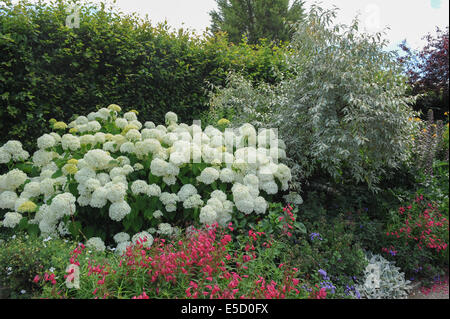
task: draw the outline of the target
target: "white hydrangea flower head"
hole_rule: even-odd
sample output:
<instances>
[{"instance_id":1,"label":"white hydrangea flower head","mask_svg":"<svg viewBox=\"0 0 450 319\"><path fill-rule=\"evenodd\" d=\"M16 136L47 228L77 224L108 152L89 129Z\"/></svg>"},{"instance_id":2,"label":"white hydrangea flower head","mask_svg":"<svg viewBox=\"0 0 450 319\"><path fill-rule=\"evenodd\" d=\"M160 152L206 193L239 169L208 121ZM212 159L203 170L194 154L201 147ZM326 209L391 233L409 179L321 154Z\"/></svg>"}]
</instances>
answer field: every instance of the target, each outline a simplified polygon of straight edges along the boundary
<instances>
[{"instance_id":1,"label":"white hydrangea flower head","mask_svg":"<svg viewBox=\"0 0 450 319\"><path fill-rule=\"evenodd\" d=\"M98 132L94 134L95 144L99 143L100 144L104 144L106 141L106 134L102 132Z\"/></svg>"},{"instance_id":2,"label":"white hydrangea flower head","mask_svg":"<svg viewBox=\"0 0 450 319\"><path fill-rule=\"evenodd\" d=\"M38 210L35 215L33 220L28 222L31 222L35 224L38 224L43 220L44 216L48 214L49 212L49 205L45 204L42 204L38 209Z\"/></svg>"},{"instance_id":3,"label":"white hydrangea flower head","mask_svg":"<svg viewBox=\"0 0 450 319\"><path fill-rule=\"evenodd\" d=\"M30 155L27 151L23 150L20 152L12 154L13 161L17 162L19 161L23 161L27 160L30 156Z\"/></svg>"},{"instance_id":4,"label":"white hydrangea flower head","mask_svg":"<svg viewBox=\"0 0 450 319\"><path fill-rule=\"evenodd\" d=\"M222 202L226 201L227 200L227 196L223 191L219 190L215 190L210 194L211 198L216 198Z\"/></svg>"},{"instance_id":5,"label":"white hydrangea flower head","mask_svg":"<svg viewBox=\"0 0 450 319\"><path fill-rule=\"evenodd\" d=\"M166 134L162 137L162 143L170 147L178 140L178 135L174 133L171 132Z\"/></svg>"},{"instance_id":6,"label":"white hydrangea flower head","mask_svg":"<svg viewBox=\"0 0 450 319\"><path fill-rule=\"evenodd\" d=\"M40 182L35 182L33 181L26 184L25 183L24 189L21 195L24 193L26 194L25 197L30 198L39 196L41 193L41 189Z\"/></svg>"},{"instance_id":7,"label":"white hydrangea flower head","mask_svg":"<svg viewBox=\"0 0 450 319\"><path fill-rule=\"evenodd\" d=\"M112 141L116 143L118 145L119 149L120 147L123 143L127 142L127 140L124 136L120 134L117 134L112 137Z\"/></svg>"},{"instance_id":8,"label":"white hydrangea flower head","mask_svg":"<svg viewBox=\"0 0 450 319\"><path fill-rule=\"evenodd\" d=\"M39 149L46 149L54 147L56 145L56 141L54 137L52 135L48 134L45 134L43 135L37 139L37 145Z\"/></svg>"},{"instance_id":9,"label":"white hydrangea flower head","mask_svg":"<svg viewBox=\"0 0 450 319\"><path fill-rule=\"evenodd\" d=\"M167 175L163 177L163 182L168 185L170 186L171 185L175 185L177 181L177 180L176 176L171 175Z\"/></svg>"},{"instance_id":10,"label":"white hydrangea flower head","mask_svg":"<svg viewBox=\"0 0 450 319\"><path fill-rule=\"evenodd\" d=\"M125 135L126 138L130 141L135 142L141 140L141 133L136 129L130 129Z\"/></svg>"},{"instance_id":11,"label":"white hydrangea flower head","mask_svg":"<svg viewBox=\"0 0 450 319\"><path fill-rule=\"evenodd\" d=\"M197 208L203 206L204 203L202 199L200 194L195 194L186 199L183 203L183 207L186 209Z\"/></svg>"},{"instance_id":12,"label":"white hydrangea flower head","mask_svg":"<svg viewBox=\"0 0 450 319\"><path fill-rule=\"evenodd\" d=\"M264 182L260 184L260 188L266 192L266 193L270 195L274 195L274 194L278 193L278 186L273 180L271 181Z\"/></svg>"},{"instance_id":13,"label":"white hydrangea flower head","mask_svg":"<svg viewBox=\"0 0 450 319\"><path fill-rule=\"evenodd\" d=\"M61 141L61 145L64 151L65 150L75 151L79 149L80 149L81 146L80 141L78 137L71 134L64 134L62 137Z\"/></svg>"},{"instance_id":14,"label":"white hydrangea flower head","mask_svg":"<svg viewBox=\"0 0 450 319\"><path fill-rule=\"evenodd\" d=\"M89 151L85 154L84 159L91 168L95 170L104 170L110 168L110 161L114 160L108 153L103 150L99 149L95 149Z\"/></svg>"},{"instance_id":15,"label":"white hydrangea flower head","mask_svg":"<svg viewBox=\"0 0 450 319\"><path fill-rule=\"evenodd\" d=\"M118 201L112 203L109 208L109 216L112 220L116 221L120 221L131 212L131 208L126 201Z\"/></svg>"},{"instance_id":16,"label":"white hydrangea flower head","mask_svg":"<svg viewBox=\"0 0 450 319\"><path fill-rule=\"evenodd\" d=\"M116 246L115 254L121 256L126 252L127 248L128 247L132 245L131 241L126 241L118 243L117 248Z\"/></svg>"},{"instance_id":17,"label":"white hydrangea flower head","mask_svg":"<svg viewBox=\"0 0 450 319\"><path fill-rule=\"evenodd\" d=\"M256 147L257 143L257 135L256 130L253 125L252 125L248 123L244 123L239 129L240 134L240 138L238 143L238 147L242 147L246 145Z\"/></svg>"},{"instance_id":18,"label":"white hydrangea flower head","mask_svg":"<svg viewBox=\"0 0 450 319\"><path fill-rule=\"evenodd\" d=\"M152 214L154 218L160 218L164 215L163 214L160 210L155 210L157 211L153 212L153 214Z\"/></svg>"},{"instance_id":19,"label":"white hydrangea flower head","mask_svg":"<svg viewBox=\"0 0 450 319\"><path fill-rule=\"evenodd\" d=\"M130 122L131 121L135 121L137 120L137 116L136 113L135 113L131 111L124 113L124 117L126 120Z\"/></svg>"},{"instance_id":20,"label":"white hydrangea flower head","mask_svg":"<svg viewBox=\"0 0 450 319\"><path fill-rule=\"evenodd\" d=\"M95 146L96 144L96 140L94 136L89 134L84 135L80 136L80 145L86 145Z\"/></svg>"},{"instance_id":21,"label":"white hydrangea flower head","mask_svg":"<svg viewBox=\"0 0 450 319\"><path fill-rule=\"evenodd\" d=\"M106 247L102 239L98 237L91 237L86 243L86 247L97 251L101 252L105 251Z\"/></svg>"},{"instance_id":22,"label":"white hydrangea flower head","mask_svg":"<svg viewBox=\"0 0 450 319\"><path fill-rule=\"evenodd\" d=\"M91 200L89 204L92 207L97 208L101 208L107 205L107 197L108 191L106 187L99 187L92 193Z\"/></svg>"},{"instance_id":23,"label":"white hydrangea flower head","mask_svg":"<svg viewBox=\"0 0 450 319\"><path fill-rule=\"evenodd\" d=\"M208 200L206 204L207 206L211 206L218 214L223 211L224 207L223 208L222 200L221 202L218 198L214 198L214 197Z\"/></svg>"},{"instance_id":24,"label":"white hydrangea flower head","mask_svg":"<svg viewBox=\"0 0 450 319\"><path fill-rule=\"evenodd\" d=\"M8 142L4 144L2 148L6 151L11 155L18 154L16 153L21 153L23 149L22 143L20 141L14 140L9 140Z\"/></svg>"},{"instance_id":25,"label":"white hydrangea flower head","mask_svg":"<svg viewBox=\"0 0 450 319\"><path fill-rule=\"evenodd\" d=\"M169 236L172 235L173 231L173 227L170 224L166 223L160 223L158 226L157 234Z\"/></svg>"},{"instance_id":26,"label":"white hydrangea flower head","mask_svg":"<svg viewBox=\"0 0 450 319\"><path fill-rule=\"evenodd\" d=\"M14 191L26 181L28 177L24 172L16 168L10 171L6 174L5 173L4 177L1 184L0 182L0 189L2 189Z\"/></svg>"},{"instance_id":27,"label":"white hydrangea flower head","mask_svg":"<svg viewBox=\"0 0 450 319\"><path fill-rule=\"evenodd\" d=\"M109 182L111 181L111 179L108 173L103 172L96 174L96 179L100 181L101 185L103 186Z\"/></svg>"},{"instance_id":28,"label":"white hydrangea flower head","mask_svg":"<svg viewBox=\"0 0 450 319\"><path fill-rule=\"evenodd\" d=\"M67 225L63 222L60 222L58 225L57 229L59 234L62 236L65 236L70 234L70 232Z\"/></svg>"},{"instance_id":29,"label":"white hydrangea flower head","mask_svg":"<svg viewBox=\"0 0 450 319\"><path fill-rule=\"evenodd\" d=\"M134 235L132 238L132 243L135 244L140 243L145 247L151 247L151 244L152 246L154 240L152 235L149 233L145 231L144 231Z\"/></svg>"},{"instance_id":30,"label":"white hydrangea flower head","mask_svg":"<svg viewBox=\"0 0 450 319\"><path fill-rule=\"evenodd\" d=\"M123 165L122 169L125 175L127 175L133 172L134 170L132 166L128 164L124 164L126 165Z\"/></svg>"},{"instance_id":31,"label":"white hydrangea flower head","mask_svg":"<svg viewBox=\"0 0 450 319\"><path fill-rule=\"evenodd\" d=\"M130 241L130 236L129 234L124 232L120 232L113 236L114 241L118 244L123 242L127 242Z\"/></svg>"},{"instance_id":32,"label":"white hydrangea flower head","mask_svg":"<svg viewBox=\"0 0 450 319\"><path fill-rule=\"evenodd\" d=\"M90 192L94 192L94 191L102 186L100 181L98 179L94 178L90 178L88 179L87 179L84 185L89 191Z\"/></svg>"},{"instance_id":33,"label":"white hydrangea flower head","mask_svg":"<svg viewBox=\"0 0 450 319\"><path fill-rule=\"evenodd\" d=\"M235 174L233 170L229 168L223 168L220 172L220 181L224 183L233 183L235 179Z\"/></svg>"},{"instance_id":34,"label":"white hydrangea flower head","mask_svg":"<svg viewBox=\"0 0 450 319\"><path fill-rule=\"evenodd\" d=\"M161 193L161 189L159 185L155 184L150 184L148 188L148 193L146 194L150 197L151 196L160 197Z\"/></svg>"},{"instance_id":35,"label":"white hydrangea flower head","mask_svg":"<svg viewBox=\"0 0 450 319\"><path fill-rule=\"evenodd\" d=\"M281 182L286 181L290 181L291 179L292 178L290 169L284 164L279 164L277 168L277 170L274 174L274 176L278 178Z\"/></svg>"},{"instance_id":36,"label":"white hydrangea flower head","mask_svg":"<svg viewBox=\"0 0 450 319\"><path fill-rule=\"evenodd\" d=\"M108 141L104 143L102 149L105 151L111 152L113 153L118 151L119 149L119 145L117 145L117 143L113 141Z\"/></svg>"},{"instance_id":37,"label":"white hydrangea flower head","mask_svg":"<svg viewBox=\"0 0 450 319\"><path fill-rule=\"evenodd\" d=\"M165 176L168 168L169 164L163 160L159 159L160 158L157 158L153 159L150 166L151 174L161 177L161 176Z\"/></svg>"},{"instance_id":38,"label":"white hydrangea flower head","mask_svg":"<svg viewBox=\"0 0 450 319\"><path fill-rule=\"evenodd\" d=\"M132 193L136 195L143 194L148 194L149 190L149 186L146 181L141 180L137 180L132 183L131 188Z\"/></svg>"},{"instance_id":39,"label":"white hydrangea flower head","mask_svg":"<svg viewBox=\"0 0 450 319\"><path fill-rule=\"evenodd\" d=\"M128 125L128 121L126 119L122 118L118 118L115 121L115 125L119 128L121 129L126 128L124 127Z\"/></svg>"},{"instance_id":40,"label":"white hydrangea flower head","mask_svg":"<svg viewBox=\"0 0 450 319\"><path fill-rule=\"evenodd\" d=\"M124 169L121 167L115 167L111 169L109 173L110 178L112 179L118 176L124 176L126 175Z\"/></svg>"},{"instance_id":41,"label":"white hydrangea flower head","mask_svg":"<svg viewBox=\"0 0 450 319\"><path fill-rule=\"evenodd\" d=\"M89 121L87 117L85 116L78 116L75 121L76 124L79 125L83 125L88 123Z\"/></svg>"},{"instance_id":42,"label":"white hydrangea flower head","mask_svg":"<svg viewBox=\"0 0 450 319\"><path fill-rule=\"evenodd\" d=\"M4 216L3 222L3 227L12 228L16 227L19 223L21 220L23 216L20 214L16 212L7 212Z\"/></svg>"},{"instance_id":43,"label":"white hydrangea flower head","mask_svg":"<svg viewBox=\"0 0 450 319\"><path fill-rule=\"evenodd\" d=\"M128 189L128 187L122 183L118 183L110 182L104 186L107 190L108 191L107 195L107 199L112 203L125 201L124 200L125 196Z\"/></svg>"},{"instance_id":44,"label":"white hydrangea flower head","mask_svg":"<svg viewBox=\"0 0 450 319\"><path fill-rule=\"evenodd\" d=\"M175 124L178 122L178 115L173 112L167 112L165 116L165 121L166 125Z\"/></svg>"},{"instance_id":45,"label":"white hydrangea flower head","mask_svg":"<svg viewBox=\"0 0 450 319\"><path fill-rule=\"evenodd\" d=\"M254 210L256 214L263 214L266 212L267 208L267 203L265 199L263 197L259 196L260 197L256 197L254 201Z\"/></svg>"},{"instance_id":46,"label":"white hydrangea flower head","mask_svg":"<svg viewBox=\"0 0 450 319\"><path fill-rule=\"evenodd\" d=\"M144 124L145 128L150 129L151 129L155 128L155 124L151 121L146 121Z\"/></svg>"},{"instance_id":47,"label":"white hydrangea flower head","mask_svg":"<svg viewBox=\"0 0 450 319\"><path fill-rule=\"evenodd\" d=\"M73 215L76 211L76 204L75 206L76 198L70 193L65 192L67 193L58 194L53 198L49 207L49 211L53 214L59 219L63 217L64 216L69 216Z\"/></svg>"},{"instance_id":48,"label":"white hydrangea flower head","mask_svg":"<svg viewBox=\"0 0 450 319\"><path fill-rule=\"evenodd\" d=\"M10 153L6 151L2 146L0 149L0 164L6 164L10 162L12 157Z\"/></svg>"},{"instance_id":49,"label":"white hydrangea flower head","mask_svg":"<svg viewBox=\"0 0 450 319\"><path fill-rule=\"evenodd\" d=\"M177 205L175 204L179 201L179 197L174 193L162 192L159 198L161 201L165 206L170 205Z\"/></svg>"},{"instance_id":50,"label":"white hydrangea flower head","mask_svg":"<svg viewBox=\"0 0 450 319\"><path fill-rule=\"evenodd\" d=\"M201 172L200 176L197 176L197 180L205 184L211 184L217 180L220 176L220 174L218 170L212 167L207 167Z\"/></svg>"},{"instance_id":51,"label":"white hydrangea flower head","mask_svg":"<svg viewBox=\"0 0 450 319\"><path fill-rule=\"evenodd\" d=\"M101 130L101 125L98 121L94 120L93 121L89 121L87 125L88 125L88 130L91 132L97 132Z\"/></svg>"},{"instance_id":52,"label":"white hydrangea flower head","mask_svg":"<svg viewBox=\"0 0 450 319\"><path fill-rule=\"evenodd\" d=\"M217 214L213 207L209 206L210 205L205 205L205 206L201 208L200 215L199 214L200 221L201 223L211 225L215 223L217 218Z\"/></svg>"},{"instance_id":53,"label":"white hydrangea flower head","mask_svg":"<svg viewBox=\"0 0 450 319\"><path fill-rule=\"evenodd\" d=\"M179 198L179 200L184 202L189 197L198 193L197 189L191 184L186 184L182 186L177 194Z\"/></svg>"},{"instance_id":54,"label":"white hydrangea flower head","mask_svg":"<svg viewBox=\"0 0 450 319\"><path fill-rule=\"evenodd\" d=\"M42 149L40 149L35 152L32 157L33 165L37 167L41 167L45 166L50 163L53 159L54 157L54 153L50 151L46 151Z\"/></svg>"},{"instance_id":55,"label":"white hydrangea flower head","mask_svg":"<svg viewBox=\"0 0 450 319\"><path fill-rule=\"evenodd\" d=\"M84 167L80 169L77 172L74 176L75 180L80 184L85 184L86 181L91 178L95 178L96 176L96 174L93 168L89 167Z\"/></svg>"},{"instance_id":56,"label":"white hydrangea flower head","mask_svg":"<svg viewBox=\"0 0 450 319\"><path fill-rule=\"evenodd\" d=\"M40 187L41 191L45 198L48 198L55 194L55 189L54 184L55 186L55 180L51 178L47 177L48 178L44 178L40 183Z\"/></svg>"},{"instance_id":57,"label":"white hydrangea flower head","mask_svg":"<svg viewBox=\"0 0 450 319\"><path fill-rule=\"evenodd\" d=\"M10 191L5 191L1 193L0 194L0 209L14 209L16 200L18 199L18 194L17 196L16 192Z\"/></svg>"}]
</instances>

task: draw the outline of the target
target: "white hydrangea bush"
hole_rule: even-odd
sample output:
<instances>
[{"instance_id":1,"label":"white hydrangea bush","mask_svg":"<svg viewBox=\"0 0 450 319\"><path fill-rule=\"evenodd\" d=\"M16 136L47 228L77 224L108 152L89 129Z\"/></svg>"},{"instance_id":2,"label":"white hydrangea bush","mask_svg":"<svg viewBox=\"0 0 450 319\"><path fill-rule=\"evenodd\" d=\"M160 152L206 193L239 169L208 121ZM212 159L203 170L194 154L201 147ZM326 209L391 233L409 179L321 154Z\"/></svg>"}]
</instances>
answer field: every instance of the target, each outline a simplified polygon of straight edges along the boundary
<instances>
[{"instance_id":1,"label":"white hydrangea bush","mask_svg":"<svg viewBox=\"0 0 450 319\"><path fill-rule=\"evenodd\" d=\"M267 212L268 204L274 197L288 189L291 178L290 169L279 161L286 157L285 143L277 138L277 130L265 129L258 131L248 123L236 129L225 129L227 120L218 121L219 129L210 125L202 130L201 123L195 121L192 125L178 122L177 114L170 112L165 115L165 125L156 125L150 121L139 123L136 110L122 114L120 106L114 104L85 116L79 116L67 125L62 122L51 121L53 132L45 134L37 139L38 150L32 154L25 151L19 141L9 141L0 148L0 163L8 166L8 172L0 176L0 216L3 220L3 227L25 230L44 236L85 236L96 249L103 249L102 240L117 244L116 251L123 251L126 243L135 242L142 234L148 243L152 243L151 231L163 236L176 233L176 226L185 226L196 223L211 224L216 222L224 226L230 221L245 218L257 218Z\"/></svg>"}]
</instances>

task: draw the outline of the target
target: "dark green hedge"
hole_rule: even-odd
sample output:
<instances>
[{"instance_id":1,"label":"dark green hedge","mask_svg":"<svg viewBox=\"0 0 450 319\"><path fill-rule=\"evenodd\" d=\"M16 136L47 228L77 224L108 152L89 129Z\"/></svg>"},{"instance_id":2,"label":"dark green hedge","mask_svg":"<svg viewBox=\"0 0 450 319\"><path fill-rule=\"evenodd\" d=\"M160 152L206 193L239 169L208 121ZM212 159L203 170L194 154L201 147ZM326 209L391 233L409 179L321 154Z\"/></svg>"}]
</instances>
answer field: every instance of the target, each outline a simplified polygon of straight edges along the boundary
<instances>
[{"instance_id":1,"label":"dark green hedge","mask_svg":"<svg viewBox=\"0 0 450 319\"><path fill-rule=\"evenodd\" d=\"M223 85L227 74L231 70L240 71L254 81L276 82L276 70L284 70L283 49L269 44L253 46L242 43L236 46L230 45L225 36L214 38L196 36L185 30L172 31L167 25L152 26L149 22L134 15L126 15L105 5L97 6L86 2L80 3L80 28L70 28L66 26L67 2L59 0L51 3L38 5L26 2L16 5L4 0L0 4L0 145L11 139L21 140L28 151L34 151L34 140L47 130L49 118L67 121L75 114L85 114L113 103L118 104L125 109L135 109L139 111L141 120L162 121L165 113L170 110L176 112L182 120L188 123L207 109L208 101L207 84Z\"/></svg>"}]
</instances>

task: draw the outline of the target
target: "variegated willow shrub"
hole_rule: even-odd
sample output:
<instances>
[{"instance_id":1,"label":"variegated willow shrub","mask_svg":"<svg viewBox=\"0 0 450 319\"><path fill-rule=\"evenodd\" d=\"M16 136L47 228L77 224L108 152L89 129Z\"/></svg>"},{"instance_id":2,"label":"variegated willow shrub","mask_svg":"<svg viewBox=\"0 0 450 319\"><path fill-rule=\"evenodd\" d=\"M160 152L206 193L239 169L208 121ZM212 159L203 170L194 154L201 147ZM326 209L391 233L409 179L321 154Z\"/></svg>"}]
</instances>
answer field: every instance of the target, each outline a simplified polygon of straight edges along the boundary
<instances>
[{"instance_id":1,"label":"variegated willow shrub","mask_svg":"<svg viewBox=\"0 0 450 319\"><path fill-rule=\"evenodd\" d=\"M387 43L380 34L360 34L358 19L348 26L332 23L336 15L336 10L325 10L313 5L305 19L294 26L295 30L286 59L290 73L294 75L274 85L264 84L254 85L238 74L230 74L227 87L217 89L211 97L211 113L216 114L216 118L226 116L233 124L250 123L256 126L264 127L269 124L278 128L281 136L287 143L287 154L293 177L293 186L300 186L301 182L318 175L337 182L361 182L376 190L384 173L389 168L395 168L408 159L412 143L411 137L417 125L407 119L417 116L410 107L416 98L407 95L406 79L394 53L385 50Z\"/></svg>"},{"instance_id":2,"label":"variegated willow shrub","mask_svg":"<svg viewBox=\"0 0 450 319\"><path fill-rule=\"evenodd\" d=\"M79 116L68 125L51 119L53 132L37 138L37 150L31 157L18 141L9 141L0 148L0 163L8 165L8 172L0 176L0 216L3 226L43 236L83 236L93 246L101 250L105 249L105 243L117 242L119 252L138 238L146 237L151 244L152 234L169 235L179 232L182 226L218 223L223 226L232 221L237 225L253 221L265 214L274 196L288 189L291 173L289 168L277 160L285 157L285 143L277 138L275 129L265 129L257 132L251 124L245 124L236 130L226 129L230 121L223 119L217 123L219 128L208 125L204 130L198 121L191 125L179 123L176 113L170 112L165 115L165 126L148 121L143 124L138 121L136 111L129 111L120 116L122 109L114 104L85 116Z\"/></svg>"}]
</instances>

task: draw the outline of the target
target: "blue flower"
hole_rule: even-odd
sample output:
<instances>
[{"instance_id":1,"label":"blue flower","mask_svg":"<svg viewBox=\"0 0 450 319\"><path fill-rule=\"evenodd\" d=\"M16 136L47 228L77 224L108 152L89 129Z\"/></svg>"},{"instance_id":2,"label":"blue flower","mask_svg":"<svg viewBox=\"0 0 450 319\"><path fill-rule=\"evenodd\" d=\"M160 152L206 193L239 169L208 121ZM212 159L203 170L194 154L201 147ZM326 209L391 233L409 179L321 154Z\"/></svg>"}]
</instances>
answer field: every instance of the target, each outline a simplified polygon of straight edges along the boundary
<instances>
[{"instance_id":1,"label":"blue flower","mask_svg":"<svg viewBox=\"0 0 450 319\"><path fill-rule=\"evenodd\" d=\"M320 235L319 233L311 233L310 236L310 240L312 241L316 238L317 238L322 241L323 240Z\"/></svg>"},{"instance_id":2,"label":"blue flower","mask_svg":"<svg viewBox=\"0 0 450 319\"><path fill-rule=\"evenodd\" d=\"M327 277L327 272L325 270L321 269L318 271L321 276L322 274L322 276L325 280Z\"/></svg>"}]
</instances>

